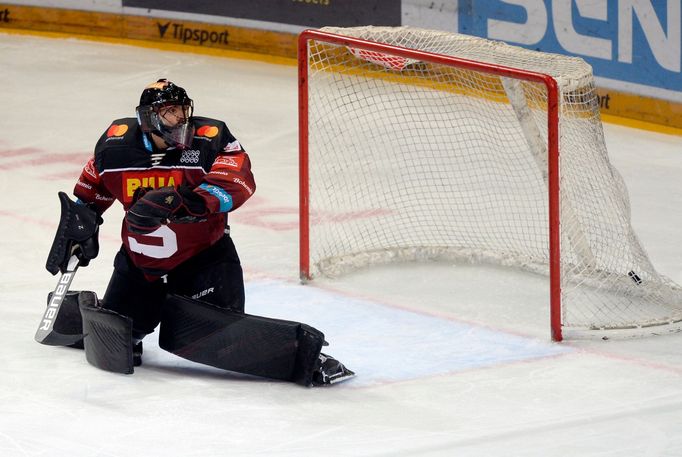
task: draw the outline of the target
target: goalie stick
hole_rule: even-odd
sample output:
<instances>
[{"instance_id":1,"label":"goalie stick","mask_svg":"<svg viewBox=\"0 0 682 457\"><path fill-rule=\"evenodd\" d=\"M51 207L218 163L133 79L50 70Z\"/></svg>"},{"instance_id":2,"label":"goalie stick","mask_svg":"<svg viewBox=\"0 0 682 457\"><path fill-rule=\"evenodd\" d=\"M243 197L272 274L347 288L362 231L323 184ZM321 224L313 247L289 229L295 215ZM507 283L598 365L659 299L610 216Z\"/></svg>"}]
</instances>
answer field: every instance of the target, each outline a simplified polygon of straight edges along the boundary
<instances>
[{"instance_id":1,"label":"goalie stick","mask_svg":"<svg viewBox=\"0 0 682 457\"><path fill-rule=\"evenodd\" d=\"M64 335L54 330L54 323L58 314L63 301L68 291L76 271L79 265L79 260L76 255L72 255L69 259L67 268L61 276L49 302L43 317L34 337L37 342L42 344L58 346L68 346L74 344L83 339L84 334L70 335Z\"/></svg>"}]
</instances>

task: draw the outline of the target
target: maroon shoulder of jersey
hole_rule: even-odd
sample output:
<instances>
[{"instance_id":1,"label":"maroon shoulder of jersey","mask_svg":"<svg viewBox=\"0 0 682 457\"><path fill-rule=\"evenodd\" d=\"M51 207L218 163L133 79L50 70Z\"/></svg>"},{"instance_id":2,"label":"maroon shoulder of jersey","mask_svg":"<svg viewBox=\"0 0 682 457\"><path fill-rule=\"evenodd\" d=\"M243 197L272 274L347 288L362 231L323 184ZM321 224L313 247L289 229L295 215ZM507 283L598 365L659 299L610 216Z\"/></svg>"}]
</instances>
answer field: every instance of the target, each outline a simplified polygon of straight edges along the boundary
<instances>
[{"instance_id":1,"label":"maroon shoulder of jersey","mask_svg":"<svg viewBox=\"0 0 682 457\"><path fill-rule=\"evenodd\" d=\"M195 190L205 199L207 206L211 212L228 212L237 209L252 196L256 188L255 180L251 168L251 161L243 146L232 134L223 122L205 118L199 118L196 125L195 135L200 138L204 136L212 137L214 158L207 168L208 172L203 181Z\"/></svg>"},{"instance_id":2,"label":"maroon shoulder of jersey","mask_svg":"<svg viewBox=\"0 0 682 457\"><path fill-rule=\"evenodd\" d=\"M85 165L74 188L74 195L84 202L94 204L101 214L112 205L115 199L111 192L107 189L101 179L100 172L103 167L103 151L109 148L117 148L127 150L130 142L135 135L137 130L137 121L133 118L118 119L113 121L100 137L96 145L93 156Z\"/></svg>"}]
</instances>

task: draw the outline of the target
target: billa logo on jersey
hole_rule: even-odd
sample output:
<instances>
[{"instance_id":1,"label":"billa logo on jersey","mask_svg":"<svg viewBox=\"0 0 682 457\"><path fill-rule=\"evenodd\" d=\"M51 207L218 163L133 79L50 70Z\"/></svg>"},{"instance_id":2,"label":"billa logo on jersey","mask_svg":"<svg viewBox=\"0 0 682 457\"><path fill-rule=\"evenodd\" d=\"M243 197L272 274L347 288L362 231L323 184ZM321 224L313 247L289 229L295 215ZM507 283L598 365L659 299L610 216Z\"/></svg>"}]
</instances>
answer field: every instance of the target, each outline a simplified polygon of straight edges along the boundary
<instances>
[{"instance_id":1,"label":"billa logo on jersey","mask_svg":"<svg viewBox=\"0 0 682 457\"><path fill-rule=\"evenodd\" d=\"M107 141L114 139L121 139L125 134L128 130L128 126L124 124L112 124L106 133Z\"/></svg>"},{"instance_id":2,"label":"billa logo on jersey","mask_svg":"<svg viewBox=\"0 0 682 457\"><path fill-rule=\"evenodd\" d=\"M180 170L172 170L164 171L156 170L152 172L147 171L137 172L124 172L122 175L122 194L124 203L130 203L135 192L140 187L159 188L169 186L176 187L182 183L183 172Z\"/></svg>"},{"instance_id":3,"label":"billa logo on jersey","mask_svg":"<svg viewBox=\"0 0 682 457\"><path fill-rule=\"evenodd\" d=\"M219 130L217 126L204 125L196 130L195 135L197 136L211 138L215 137L218 134Z\"/></svg>"},{"instance_id":4,"label":"billa logo on jersey","mask_svg":"<svg viewBox=\"0 0 682 457\"><path fill-rule=\"evenodd\" d=\"M220 156L214 161L213 168L218 169L222 169L227 168L239 171L241 169L245 158L244 154L235 154L237 155L224 156Z\"/></svg>"}]
</instances>

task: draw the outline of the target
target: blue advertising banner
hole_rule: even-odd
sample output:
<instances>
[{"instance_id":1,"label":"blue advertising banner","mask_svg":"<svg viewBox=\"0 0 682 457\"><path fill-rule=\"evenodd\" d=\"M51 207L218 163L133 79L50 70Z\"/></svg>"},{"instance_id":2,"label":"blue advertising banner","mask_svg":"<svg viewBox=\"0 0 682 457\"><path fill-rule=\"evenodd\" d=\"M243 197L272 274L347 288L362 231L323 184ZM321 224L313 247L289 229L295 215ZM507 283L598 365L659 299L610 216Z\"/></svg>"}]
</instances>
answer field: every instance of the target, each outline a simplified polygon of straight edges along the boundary
<instances>
[{"instance_id":1,"label":"blue advertising banner","mask_svg":"<svg viewBox=\"0 0 682 457\"><path fill-rule=\"evenodd\" d=\"M457 28L459 32L502 41L540 51L576 55L583 58L593 66L595 76L607 79L613 88L637 88L640 93L668 98L672 95L682 96L682 76L681 72L682 40L681 32L682 14L681 0L459 0L457 14Z\"/></svg>"}]
</instances>

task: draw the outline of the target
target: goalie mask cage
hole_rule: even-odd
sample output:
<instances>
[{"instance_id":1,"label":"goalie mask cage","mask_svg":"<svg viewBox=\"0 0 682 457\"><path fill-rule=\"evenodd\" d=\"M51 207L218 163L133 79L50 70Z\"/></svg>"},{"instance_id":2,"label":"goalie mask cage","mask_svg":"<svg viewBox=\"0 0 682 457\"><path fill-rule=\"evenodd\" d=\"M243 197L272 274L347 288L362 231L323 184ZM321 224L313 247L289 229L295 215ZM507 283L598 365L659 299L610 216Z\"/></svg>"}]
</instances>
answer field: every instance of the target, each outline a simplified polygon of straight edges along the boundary
<instances>
[{"instance_id":1,"label":"goalie mask cage","mask_svg":"<svg viewBox=\"0 0 682 457\"><path fill-rule=\"evenodd\" d=\"M475 37L406 27L327 28L304 31L299 38L300 190L300 268L303 281L320 274L333 276L371 264L413 260L439 260L495 263L549 275L551 335L559 342L568 330L571 336L641 335L678 330L682 319L682 289L654 269L631 226L629 200L623 180L608 160L591 69L582 59L533 51Z\"/></svg>"}]
</instances>

